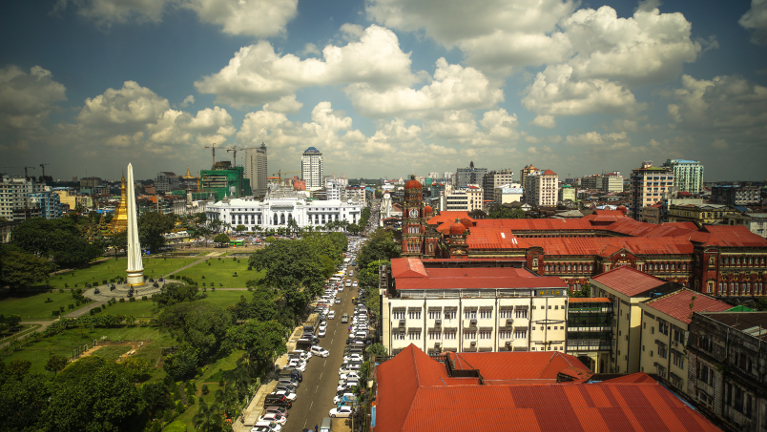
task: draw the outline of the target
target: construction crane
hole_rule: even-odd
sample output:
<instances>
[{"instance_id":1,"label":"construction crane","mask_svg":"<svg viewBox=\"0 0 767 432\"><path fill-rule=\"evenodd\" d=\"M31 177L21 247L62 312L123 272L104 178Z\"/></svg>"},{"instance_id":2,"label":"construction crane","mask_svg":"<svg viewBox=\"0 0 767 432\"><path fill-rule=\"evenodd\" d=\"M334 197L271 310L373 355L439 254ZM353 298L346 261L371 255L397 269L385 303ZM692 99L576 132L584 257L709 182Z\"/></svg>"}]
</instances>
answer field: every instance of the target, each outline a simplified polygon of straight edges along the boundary
<instances>
[{"instance_id":1,"label":"construction crane","mask_svg":"<svg viewBox=\"0 0 767 432\"><path fill-rule=\"evenodd\" d=\"M235 169L237 167L236 162L236 155L238 150L244 150L257 149L260 147L250 147L246 148L238 147L236 145L226 150L228 152L233 152L234 160L234 165Z\"/></svg>"},{"instance_id":2,"label":"construction crane","mask_svg":"<svg viewBox=\"0 0 767 432\"><path fill-rule=\"evenodd\" d=\"M280 170L278 170L279 184L282 185L282 175L284 174L288 175L289 174L297 174L302 172L300 171L289 172L285 172L283 173L280 168Z\"/></svg>"},{"instance_id":3,"label":"construction crane","mask_svg":"<svg viewBox=\"0 0 767 432\"><path fill-rule=\"evenodd\" d=\"M211 169L214 169L215 167L215 151L216 147L215 144L211 146L206 146L203 148L208 149L212 149L212 164Z\"/></svg>"},{"instance_id":4,"label":"construction crane","mask_svg":"<svg viewBox=\"0 0 767 432\"><path fill-rule=\"evenodd\" d=\"M25 166L24 169L25 174L25 178L28 178L28 168L36 169L36 167L32 166Z\"/></svg>"},{"instance_id":5,"label":"construction crane","mask_svg":"<svg viewBox=\"0 0 767 432\"><path fill-rule=\"evenodd\" d=\"M7 166L3 167L4 171L10 168L11 169L18 169L21 167L16 167ZM7 170L6 172L3 173L6 174L7 174Z\"/></svg>"},{"instance_id":6,"label":"construction crane","mask_svg":"<svg viewBox=\"0 0 767 432\"><path fill-rule=\"evenodd\" d=\"M46 163L42 163L39 165L42 169L42 175L43 183L45 183L45 166L50 164Z\"/></svg>"}]
</instances>

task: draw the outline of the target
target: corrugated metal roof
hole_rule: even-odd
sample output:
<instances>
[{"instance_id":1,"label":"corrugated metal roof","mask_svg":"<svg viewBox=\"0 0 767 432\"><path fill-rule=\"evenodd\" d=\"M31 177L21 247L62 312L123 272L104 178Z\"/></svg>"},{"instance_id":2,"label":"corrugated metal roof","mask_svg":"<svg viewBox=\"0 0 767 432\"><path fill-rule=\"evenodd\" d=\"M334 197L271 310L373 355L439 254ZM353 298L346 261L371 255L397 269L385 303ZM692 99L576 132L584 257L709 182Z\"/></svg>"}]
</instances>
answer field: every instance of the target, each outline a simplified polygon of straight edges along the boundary
<instances>
[{"instance_id":1,"label":"corrugated metal roof","mask_svg":"<svg viewBox=\"0 0 767 432\"><path fill-rule=\"evenodd\" d=\"M599 303L610 302L612 301L608 298L604 297L596 298L583 298L573 297L569 299L570 304L571 303Z\"/></svg>"},{"instance_id":2,"label":"corrugated metal roof","mask_svg":"<svg viewBox=\"0 0 767 432\"><path fill-rule=\"evenodd\" d=\"M728 225L719 226L711 225L706 225L701 230L711 234L705 244L708 245L738 247L767 247L767 239L752 233L745 225L736 225L732 226Z\"/></svg>"},{"instance_id":3,"label":"corrugated metal roof","mask_svg":"<svg viewBox=\"0 0 767 432\"><path fill-rule=\"evenodd\" d=\"M412 344L395 357L377 367L378 385L375 432L455 432L478 431L488 432L529 431L555 432L570 431L712 431L720 430L644 373L630 375L619 379L590 384L482 385L475 381L463 380L454 385L442 379L440 374L447 375L445 366L427 356ZM506 353L510 361L519 355L529 353ZM492 356L499 353L471 353L477 358L483 355ZM484 362L475 358L473 362Z\"/></svg>"},{"instance_id":4,"label":"corrugated metal roof","mask_svg":"<svg viewBox=\"0 0 767 432\"><path fill-rule=\"evenodd\" d=\"M645 292L659 286L666 284L668 282L627 266L623 266L618 268L594 277L592 279L629 297Z\"/></svg>"},{"instance_id":5,"label":"corrugated metal roof","mask_svg":"<svg viewBox=\"0 0 767 432\"><path fill-rule=\"evenodd\" d=\"M687 324L691 323L693 312L710 311L725 311L731 308L732 306L708 296L687 289L683 289L646 302L647 305L665 314L681 321Z\"/></svg>"},{"instance_id":6,"label":"corrugated metal roof","mask_svg":"<svg viewBox=\"0 0 767 432\"><path fill-rule=\"evenodd\" d=\"M519 381L524 381L528 383L556 383L558 374L566 371L570 371L569 375L582 381L588 380L593 374L587 367L573 356L557 352L552 351L548 352L526 352L448 353L456 370L468 370L479 369L486 384L500 385L498 384L509 385Z\"/></svg>"}]
</instances>

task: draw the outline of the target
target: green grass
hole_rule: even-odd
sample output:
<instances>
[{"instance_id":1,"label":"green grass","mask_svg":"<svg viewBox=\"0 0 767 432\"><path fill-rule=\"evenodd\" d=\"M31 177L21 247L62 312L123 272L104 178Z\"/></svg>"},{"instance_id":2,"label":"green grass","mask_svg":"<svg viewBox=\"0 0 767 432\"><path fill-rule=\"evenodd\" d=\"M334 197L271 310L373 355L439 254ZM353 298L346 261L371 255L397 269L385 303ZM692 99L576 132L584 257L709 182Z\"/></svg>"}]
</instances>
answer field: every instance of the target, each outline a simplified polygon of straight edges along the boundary
<instances>
[{"instance_id":1,"label":"green grass","mask_svg":"<svg viewBox=\"0 0 767 432\"><path fill-rule=\"evenodd\" d=\"M125 328L97 329L90 330L86 329L70 329L54 337L44 338L39 341L26 346L8 356L3 356L2 360L7 364L16 359L22 359L29 360L32 364L31 372L47 373L44 368L46 362L51 354L56 354L71 358L74 348L86 344L92 346L94 339L101 340L101 336L107 336L107 340L113 341L151 340L146 346L137 351L135 356L145 358L153 367L160 354L160 347L175 345L174 341L168 336L161 334L157 328L145 327L127 327ZM164 377L164 371L155 371L153 378L157 375L162 375L159 379Z\"/></svg>"},{"instance_id":2,"label":"green grass","mask_svg":"<svg viewBox=\"0 0 767 432\"><path fill-rule=\"evenodd\" d=\"M230 288L245 288L247 280L260 280L264 276L263 272L258 272L254 270L248 271L248 259L244 258L240 258L238 263L236 259L228 258L223 258L220 260L214 258L182 271L176 274L189 277L199 284L201 288L204 281L208 287L213 282L217 288L227 287ZM236 271L238 276L233 276ZM210 265L206 264L210 261Z\"/></svg>"},{"instance_id":3,"label":"green grass","mask_svg":"<svg viewBox=\"0 0 767 432\"><path fill-rule=\"evenodd\" d=\"M43 293L19 297L9 297L0 301L0 314L7 316L14 314L21 316L22 320L26 321L35 320L52 320L55 318L52 314L52 310L57 310L61 307L65 308L64 314L73 311L67 308L69 304L77 303L68 290L62 293L56 292L50 293ZM53 301L50 303L45 303L49 297ZM23 293L18 294L23 296Z\"/></svg>"},{"instance_id":4,"label":"green grass","mask_svg":"<svg viewBox=\"0 0 767 432\"><path fill-rule=\"evenodd\" d=\"M122 355L126 353L132 349L129 345L117 345L115 346L104 346L95 351L92 355L97 355L111 361L117 361Z\"/></svg>"},{"instance_id":5,"label":"green grass","mask_svg":"<svg viewBox=\"0 0 767 432\"><path fill-rule=\"evenodd\" d=\"M133 302L126 301L122 303L118 302L105 307L104 312L114 315L132 316L138 319L151 318L155 316L155 315L152 311L156 304L149 299L145 300L141 300L140 297Z\"/></svg>"},{"instance_id":6,"label":"green grass","mask_svg":"<svg viewBox=\"0 0 767 432\"><path fill-rule=\"evenodd\" d=\"M104 279L108 281L119 276L126 277L127 258L118 258L117 260L111 259L84 269L79 269L49 278L48 283L51 288L66 288L65 283L68 288L74 288L76 284L78 288L84 288L86 283L95 283L100 285ZM173 271L191 263L199 259L194 257L184 258L143 258L144 274L147 278L155 278L163 276Z\"/></svg>"}]
</instances>

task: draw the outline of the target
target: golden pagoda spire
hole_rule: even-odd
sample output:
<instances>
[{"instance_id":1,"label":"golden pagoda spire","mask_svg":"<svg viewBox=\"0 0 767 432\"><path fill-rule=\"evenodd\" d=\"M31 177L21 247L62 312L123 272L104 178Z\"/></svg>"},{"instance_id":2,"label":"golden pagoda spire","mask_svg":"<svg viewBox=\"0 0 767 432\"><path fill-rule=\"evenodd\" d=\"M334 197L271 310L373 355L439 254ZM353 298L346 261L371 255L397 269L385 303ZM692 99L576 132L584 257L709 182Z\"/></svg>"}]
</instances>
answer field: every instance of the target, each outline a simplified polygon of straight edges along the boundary
<instances>
[{"instance_id":1,"label":"golden pagoda spire","mask_svg":"<svg viewBox=\"0 0 767 432\"><path fill-rule=\"evenodd\" d=\"M121 183L121 197L120 202L110 223L109 226L110 231L117 233L127 231L127 189L125 176L123 172Z\"/></svg>"}]
</instances>

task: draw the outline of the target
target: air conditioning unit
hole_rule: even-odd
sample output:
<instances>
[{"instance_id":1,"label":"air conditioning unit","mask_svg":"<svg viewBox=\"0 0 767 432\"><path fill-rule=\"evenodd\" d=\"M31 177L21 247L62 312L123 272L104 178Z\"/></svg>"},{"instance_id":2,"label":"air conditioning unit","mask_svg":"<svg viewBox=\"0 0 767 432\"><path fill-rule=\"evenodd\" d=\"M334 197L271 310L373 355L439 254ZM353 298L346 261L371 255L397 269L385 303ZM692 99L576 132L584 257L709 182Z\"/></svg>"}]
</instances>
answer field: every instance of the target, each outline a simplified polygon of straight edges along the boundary
<instances>
[{"instance_id":1,"label":"air conditioning unit","mask_svg":"<svg viewBox=\"0 0 767 432\"><path fill-rule=\"evenodd\" d=\"M436 342L434 345L435 348L440 348L441 344L440 342Z\"/></svg>"},{"instance_id":2,"label":"air conditioning unit","mask_svg":"<svg viewBox=\"0 0 767 432\"><path fill-rule=\"evenodd\" d=\"M471 341L470 345L473 347L476 346L476 341Z\"/></svg>"},{"instance_id":3,"label":"air conditioning unit","mask_svg":"<svg viewBox=\"0 0 767 432\"><path fill-rule=\"evenodd\" d=\"M514 320L512 319L507 319L506 321L506 325L509 326L511 326L513 324Z\"/></svg>"},{"instance_id":4,"label":"air conditioning unit","mask_svg":"<svg viewBox=\"0 0 767 432\"><path fill-rule=\"evenodd\" d=\"M470 322L471 325L476 325L477 323L477 319L471 319Z\"/></svg>"},{"instance_id":5,"label":"air conditioning unit","mask_svg":"<svg viewBox=\"0 0 767 432\"><path fill-rule=\"evenodd\" d=\"M512 342L510 341L506 341L505 344L507 346L511 346L512 344Z\"/></svg>"},{"instance_id":6,"label":"air conditioning unit","mask_svg":"<svg viewBox=\"0 0 767 432\"><path fill-rule=\"evenodd\" d=\"M399 320L399 325L400 327L404 327L406 322L406 320Z\"/></svg>"},{"instance_id":7,"label":"air conditioning unit","mask_svg":"<svg viewBox=\"0 0 767 432\"><path fill-rule=\"evenodd\" d=\"M441 326L441 319L437 319L436 321L435 319L435 326Z\"/></svg>"}]
</instances>

